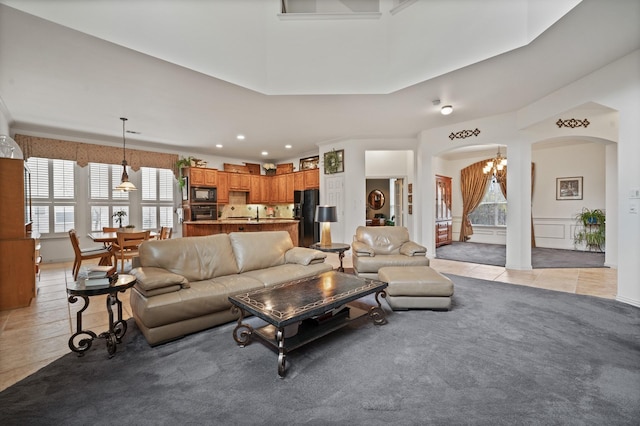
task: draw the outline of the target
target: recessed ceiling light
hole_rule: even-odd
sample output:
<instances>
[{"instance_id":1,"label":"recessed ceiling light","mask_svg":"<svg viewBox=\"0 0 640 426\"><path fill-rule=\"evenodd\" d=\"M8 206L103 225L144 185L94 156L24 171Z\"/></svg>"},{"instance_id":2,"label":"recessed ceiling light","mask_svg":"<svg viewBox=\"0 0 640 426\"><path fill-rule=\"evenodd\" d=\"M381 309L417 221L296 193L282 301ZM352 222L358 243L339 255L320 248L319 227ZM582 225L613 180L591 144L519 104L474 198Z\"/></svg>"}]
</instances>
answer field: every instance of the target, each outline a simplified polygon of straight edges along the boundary
<instances>
[{"instance_id":1,"label":"recessed ceiling light","mask_svg":"<svg viewBox=\"0 0 640 426\"><path fill-rule=\"evenodd\" d=\"M292 147L292 145L288 144L286 145L285 146L286 149L291 149Z\"/></svg>"},{"instance_id":2,"label":"recessed ceiling light","mask_svg":"<svg viewBox=\"0 0 640 426\"><path fill-rule=\"evenodd\" d=\"M216 148L221 148L224 146L221 144L216 144L216 146L215 144Z\"/></svg>"},{"instance_id":3,"label":"recessed ceiling light","mask_svg":"<svg viewBox=\"0 0 640 426\"><path fill-rule=\"evenodd\" d=\"M444 115L448 115L452 113L453 111L453 107L450 105L446 105L441 108L441 114Z\"/></svg>"},{"instance_id":4,"label":"recessed ceiling light","mask_svg":"<svg viewBox=\"0 0 640 426\"><path fill-rule=\"evenodd\" d=\"M241 134L239 134L236 136L237 140L244 140L245 138L245 136Z\"/></svg>"},{"instance_id":5,"label":"recessed ceiling light","mask_svg":"<svg viewBox=\"0 0 640 426\"><path fill-rule=\"evenodd\" d=\"M261 155L265 156L269 154L268 153L267 151L263 151L262 150Z\"/></svg>"}]
</instances>

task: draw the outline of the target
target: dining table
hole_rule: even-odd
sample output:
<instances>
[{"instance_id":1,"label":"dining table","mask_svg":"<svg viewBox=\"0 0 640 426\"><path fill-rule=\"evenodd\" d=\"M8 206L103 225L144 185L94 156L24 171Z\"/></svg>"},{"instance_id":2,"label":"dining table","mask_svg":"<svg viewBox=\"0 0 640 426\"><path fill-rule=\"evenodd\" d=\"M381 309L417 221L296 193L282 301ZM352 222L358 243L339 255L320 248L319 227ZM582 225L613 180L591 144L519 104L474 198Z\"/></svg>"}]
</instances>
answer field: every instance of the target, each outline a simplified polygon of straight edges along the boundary
<instances>
[{"instance_id":1,"label":"dining table","mask_svg":"<svg viewBox=\"0 0 640 426\"><path fill-rule=\"evenodd\" d=\"M99 242L104 244L107 246L116 242L117 242L117 236L118 232L108 232L96 231L88 233L88 237L95 242ZM111 265L111 258L105 258L100 259L99 265ZM150 231L149 238L152 239L156 239L160 234L156 231Z\"/></svg>"}]
</instances>

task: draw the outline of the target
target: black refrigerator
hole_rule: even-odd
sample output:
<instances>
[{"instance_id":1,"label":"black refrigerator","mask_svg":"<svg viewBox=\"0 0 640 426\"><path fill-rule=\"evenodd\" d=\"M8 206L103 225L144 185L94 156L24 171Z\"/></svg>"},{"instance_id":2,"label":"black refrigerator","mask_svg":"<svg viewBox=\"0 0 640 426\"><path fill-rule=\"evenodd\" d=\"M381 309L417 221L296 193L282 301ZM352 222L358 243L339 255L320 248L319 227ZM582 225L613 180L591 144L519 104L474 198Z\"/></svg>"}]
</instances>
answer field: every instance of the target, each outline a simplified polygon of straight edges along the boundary
<instances>
[{"instance_id":1,"label":"black refrigerator","mask_svg":"<svg viewBox=\"0 0 640 426\"><path fill-rule=\"evenodd\" d=\"M302 191L294 191L294 218L299 220L299 246L304 247L309 247L314 243L319 241L319 224L314 221L315 211L319 201L319 189L311 189Z\"/></svg>"}]
</instances>

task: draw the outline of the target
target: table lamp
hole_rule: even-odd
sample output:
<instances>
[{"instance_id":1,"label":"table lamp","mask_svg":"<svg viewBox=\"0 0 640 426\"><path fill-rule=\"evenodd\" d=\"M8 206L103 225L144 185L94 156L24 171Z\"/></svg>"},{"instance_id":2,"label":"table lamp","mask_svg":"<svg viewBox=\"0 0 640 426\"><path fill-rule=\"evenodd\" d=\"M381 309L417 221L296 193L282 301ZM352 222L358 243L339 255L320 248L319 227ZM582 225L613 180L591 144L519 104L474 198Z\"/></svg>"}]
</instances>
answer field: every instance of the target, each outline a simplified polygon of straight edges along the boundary
<instances>
[{"instance_id":1,"label":"table lamp","mask_svg":"<svg viewBox=\"0 0 640 426\"><path fill-rule=\"evenodd\" d=\"M330 222L337 222L337 212L335 206L317 206L315 214L315 222L321 223L321 230L320 245L324 247L330 246L332 245L331 236L331 231Z\"/></svg>"}]
</instances>

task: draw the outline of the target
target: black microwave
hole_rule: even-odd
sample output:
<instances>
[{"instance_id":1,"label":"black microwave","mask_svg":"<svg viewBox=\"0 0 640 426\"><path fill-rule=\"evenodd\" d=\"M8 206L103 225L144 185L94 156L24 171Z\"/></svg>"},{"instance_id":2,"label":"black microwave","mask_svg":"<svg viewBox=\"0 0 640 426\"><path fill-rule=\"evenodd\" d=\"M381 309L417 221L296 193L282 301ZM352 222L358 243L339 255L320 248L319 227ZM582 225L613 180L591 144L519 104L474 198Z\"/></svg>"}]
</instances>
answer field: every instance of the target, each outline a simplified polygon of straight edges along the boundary
<instances>
[{"instance_id":1,"label":"black microwave","mask_svg":"<svg viewBox=\"0 0 640 426\"><path fill-rule=\"evenodd\" d=\"M217 203L217 192L216 188L207 188L191 187L191 202L202 202Z\"/></svg>"}]
</instances>

